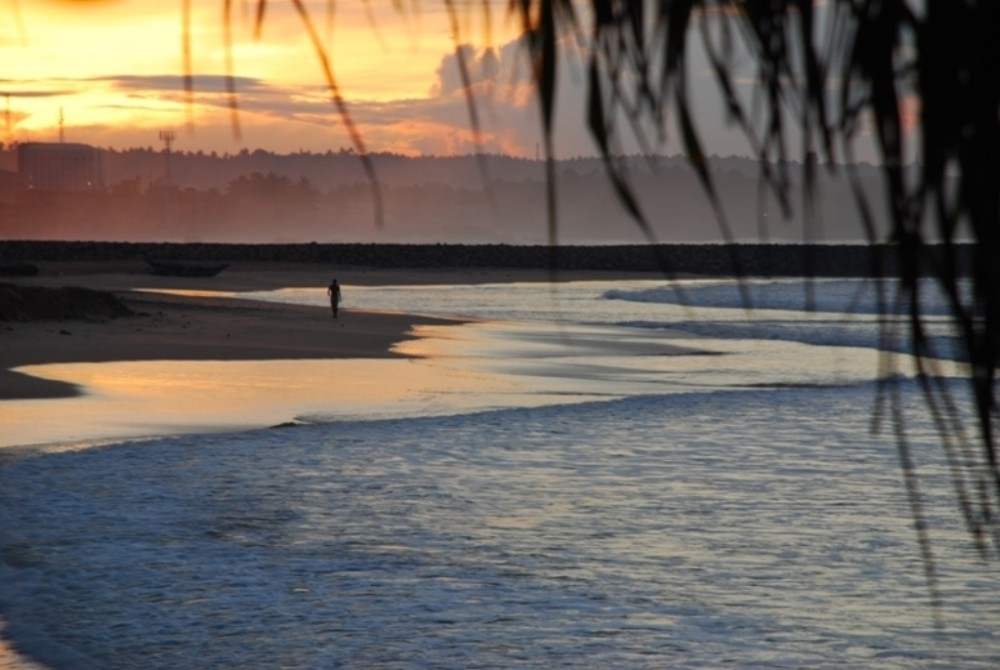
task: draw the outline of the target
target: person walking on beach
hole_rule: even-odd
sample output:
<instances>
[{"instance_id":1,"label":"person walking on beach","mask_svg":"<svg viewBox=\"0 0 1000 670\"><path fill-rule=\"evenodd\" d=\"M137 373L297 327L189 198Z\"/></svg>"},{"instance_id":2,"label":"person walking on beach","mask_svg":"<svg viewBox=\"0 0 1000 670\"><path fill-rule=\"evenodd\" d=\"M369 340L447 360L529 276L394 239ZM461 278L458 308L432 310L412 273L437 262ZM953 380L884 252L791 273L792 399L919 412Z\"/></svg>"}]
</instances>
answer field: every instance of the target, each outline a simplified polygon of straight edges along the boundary
<instances>
[{"instance_id":1,"label":"person walking on beach","mask_svg":"<svg viewBox=\"0 0 1000 670\"><path fill-rule=\"evenodd\" d=\"M339 308L339 304L341 300L341 290L336 278L334 278L328 288L328 296L329 294L333 318L338 318Z\"/></svg>"}]
</instances>

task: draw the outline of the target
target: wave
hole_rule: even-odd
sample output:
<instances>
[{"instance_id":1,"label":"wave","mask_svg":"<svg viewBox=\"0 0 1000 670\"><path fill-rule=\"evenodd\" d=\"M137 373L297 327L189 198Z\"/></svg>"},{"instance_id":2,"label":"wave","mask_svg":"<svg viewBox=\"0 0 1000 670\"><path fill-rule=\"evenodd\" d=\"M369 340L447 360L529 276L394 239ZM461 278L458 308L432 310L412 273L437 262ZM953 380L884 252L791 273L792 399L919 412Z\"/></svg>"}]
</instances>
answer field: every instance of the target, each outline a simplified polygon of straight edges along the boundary
<instances>
[{"instance_id":1,"label":"wave","mask_svg":"<svg viewBox=\"0 0 1000 670\"><path fill-rule=\"evenodd\" d=\"M863 279L807 280L801 279L749 280L682 281L655 287L610 289L603 294L604 300L639 305L672 307L663 320L641 319L623 322L619 325L651 329L674 329L697 335L730 340L743 339L795 342L809 345L859 347L906 354L912 353L907 316L893 310L897 303L901 284L893 279L879 283ZM918 285L931 357L965 362L967 355L949 319L946 297L930 279ZM693 311L675 311L678 305Z\"/></svg>"},{"instance_id":2,"label":"wave","mask_svg":"<svg viewBox=\"0 0 1000 670\"><path fill-rule=\"evenodd\" d=\"M816 320L812 322L754 319L745 321L723 320L714 321L698 320L673 322L641 321L622 323L623 326L650 329L667 329L684 332L699 336L730 340L758 340L792 342L810 345L868 348L907 355L913 351L904 323L881 324L872 320L853 322L849 319ZM950 331L950 325L938 324L927 329L929 351L933 357L963 363L967 358L961 339Z\"/></svg>"},{"instance_id":3,"label":"wave","mask_svg":"<svg viewBox=\"0 0 1000 670\"><path fill-rule=\"evenodd\" d=\"M899 493L896 454L858 418L872 411L873 382L850 387L646 396L564 407L525 408L458 416L303 426L296 429L168 438L21 461L0 470L0 505L8 514L0 536L0 606L11 624L4 634L16 648L53 667L151 668L204 667L454 667L567 666L612 667L716 667L721 657L743 666L767 665L774 657L773 639L782 639L791 665L834 668L862 664L876 653L922 651L907 667L988 667L996 647L976 601L977 559L959 554L960 543L942 543L942 559L955 576L947 636L928 649L920 611L924 593L907 578L914 559L909 511ZM936 436L914 380L899 379L916 444ZM943 496L948 469L930 450L918 450L929 496Z\"/></svg>"},{"instance_id":4,"label":"wave","mask_svg":"<svg viewBox=\"0 0 1000 670\"><path fill-rule=\"evenodd\" d=\"M853 314L883 314L895 304L901 289L901 283L895 280L876 281L865 279L788 279L768 280L747 279L720 281L713 280L681 281L653 288L608 290L604 295L605 299L645 303L656 303L718 308ZM944 316L948 314L946 297L931 279L919 283L922 310L929 316Z\"/></svg>"}]
</instances>

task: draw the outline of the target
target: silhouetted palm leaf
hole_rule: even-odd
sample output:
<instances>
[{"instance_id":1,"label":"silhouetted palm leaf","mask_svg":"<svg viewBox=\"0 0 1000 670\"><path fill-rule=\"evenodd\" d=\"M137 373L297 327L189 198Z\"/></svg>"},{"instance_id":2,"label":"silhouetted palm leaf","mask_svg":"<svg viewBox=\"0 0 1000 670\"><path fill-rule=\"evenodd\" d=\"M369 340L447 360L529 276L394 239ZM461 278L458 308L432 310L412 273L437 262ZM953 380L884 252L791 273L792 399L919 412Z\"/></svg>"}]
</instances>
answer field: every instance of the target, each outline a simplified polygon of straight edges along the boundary
<instances>
[{"instance_id":1,"label":"silhouetted palm leaf","mask_svg":"<svg viewBox=\"0 0 1000 670\"><path fill-rule=\"evenodd\" d=\"M787 215L790 211L789 147L796 133L806 225L816 225L810 213L817 195L817 153L828 167L843 162L869 239L889 261L896 261L900 288L895 300L879 299L884 314L903 312L909 320L909 338L928 405L939 432L964 520L984 556L1000 549L1000 478L993 425L997 415L995 388L1000 346L1000 50L1000 2L927 0L920 13L904 0L830 0L821 18L812 0L591 0L583 5L590 21L587 107L589 128L623 208L648 237L650 225L623 172L616 168L614 152L619 132L639 128L647 121L666 139L672 111L679 141L713 206L723 237L732 240L702 145L688 95L691 25L699 20L699 35L729 117L743 132L760 161L761 178ZM927 333L921 291L921 278L932 277L949 298L952 323L962 341L977 418L980 451L971 449L945 383L929 361L934 354ZM558 63L555 57L558 35L579 30L577 14L564 9L565 0L517 0L509 5L525 26L527 48L534 61L547 158L549 154ZM935 590L934 566L909 445L900 415L898 394L885 387L901 461L930 585ZM875 138L889 207L886 212L873 212L853 167L854 146L870 128ZM751 54L757 73L751 110L742 102L733 78L735 52ZM912 133L905 122L909 101L919 103L920 116ZM974 247L971 263L963 266L958 243L969 240ZM889 247L876 237L876 220L889 222ZM550 229L555 227L555 211L550 209ZM880 266L872 274L882 277L887 270ZM967 277L972 290L960 289Z\"/></svg>"},{"instance_id":2,"label":"silhouetted palm leaf","mask_svg":"<svg viewBox=\"0 0 1000 670\"><path fill-rule=\"evenodd\" d=\"M817 165L844 165L870 243L896 265L901 287L894 300L879 292L882 313L904 313L909 321L908 337L932 415L939 429L964 518L984 555L1000 549L1000 476L994 431L997 409L995 386L1000 350L1000 52L1000 3L993 0L827 0L580 0L508 0L508 11L518 19L539 103L547 182L549 240L557 244L556 182L553 146L561 38L571 34L584 40L589 86L584 99L590 131L622 207L650 240L653 229L614 154L625 131L641 146L648 146L645 129L652 127L660 141L667 141L673 128L714 209L724 238L732 238L716 191L689 94L691 37L700 38L726 110L760 160L762 182L787 215L791 209L790 147L796 147L806 213L817 196ZM961 341L976 412L979 449L970 448L945 385L925 358L933 355L920 291L923 277L933 277L949 299L951 321ZM325 49L301 0L292 0L319 60L336 110L360 156L376 197L377 221L381 221L381 197L375 172L337 83ZM877 213L871 206L853 168L854 145L871 131L878 151L889 210ZM931 583L933 570L907 438L891 388L886 392ZM739 54L748 54L757 70L750 103L742 100L734 75ZM190 0L183 0L186 96L193 96L189 40ZM455 28L456 49L463 85L471 97L471 80ZM469 97L469 113L474 135L481 134L475 101ZM233 70L227 63L227 86L234 115L236 111ZM919 104L916 126L908 127L906 108ZM889 240L877 239L877 220L890 225ZM257 29L265 19L266 0L257 0ZM972 257L966 262L959 243L972 242ZM447 0L447 9L455 22L455 1ZM872 272L881 277L887 269L879 265ZM222 0L227 18L231 0Z\"/></svg>"}]
</instances>

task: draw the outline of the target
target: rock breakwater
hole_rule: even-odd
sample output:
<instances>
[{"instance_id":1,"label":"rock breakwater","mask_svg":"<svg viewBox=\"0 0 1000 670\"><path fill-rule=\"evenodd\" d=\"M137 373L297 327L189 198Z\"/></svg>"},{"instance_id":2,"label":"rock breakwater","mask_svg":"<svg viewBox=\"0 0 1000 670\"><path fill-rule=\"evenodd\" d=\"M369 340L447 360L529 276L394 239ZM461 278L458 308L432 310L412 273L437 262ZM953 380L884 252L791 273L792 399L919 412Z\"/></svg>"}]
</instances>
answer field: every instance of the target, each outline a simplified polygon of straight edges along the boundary
<instances>
[{"instance_id":1,"label":"rock breakwater","mask_svg":"<svg viewBox=\"0 0 1000 670\"><path fill-rule=\"evenodd\" d=\"M589 246L544 246L433 244L256 244L0 241L0 260L35 263L75 261L103 262L124 261L142 262L148 258L180 262L213 263L268 262L325 264L337 267L408 268L480 268L590 270L625 272L656 272L713 276L776 276L862 277L880 274L890 276L897 272L897 251L894 245L692 244ZM972 247L929 247L927 251L929 261L945 253L954 253L957 267L967 267Z\"/></svg>"}]
</instances>

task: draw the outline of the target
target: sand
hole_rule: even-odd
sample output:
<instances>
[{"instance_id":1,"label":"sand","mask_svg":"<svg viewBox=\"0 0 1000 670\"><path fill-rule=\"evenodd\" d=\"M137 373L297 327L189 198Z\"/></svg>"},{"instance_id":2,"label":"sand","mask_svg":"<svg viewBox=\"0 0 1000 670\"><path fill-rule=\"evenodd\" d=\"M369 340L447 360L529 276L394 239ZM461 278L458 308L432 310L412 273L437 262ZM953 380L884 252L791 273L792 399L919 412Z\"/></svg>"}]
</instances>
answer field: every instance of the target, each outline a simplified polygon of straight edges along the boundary
<instances>
[{"instance_id":1,"label":"sand","mask_svg":"<svg viewBox=\"0 0 1000 670\"><path fill-rule=\"evenodd\" d=\"M58 397L76 393L71 387L16 373L9 368L51 363L159 360L254 360L283 359L380 358L391 356L389 346L406 338L410 328L417 323L430 321L402 315L376 314L343 310L338 319L333 319L329 309L258 303L236 299L189 297L127 291L118 295L137 315L96 322L82 321L52 321L2 324L0 338L3 350L0 359L5 369L0 372L0 399Z\"/></svg>"},{"instance_id":2,"label":"sand","mask_svg":"<svg viewBox=\"0 0 1000 670\"><path fill-rule=\"evenodd\" d=\"M66 440L88 440L226 428L196 414L215 414L217 400L200 396L187 399L192 405L182 407L176 390L162 388L170 380L145 378L104 409L94 395L108 392L107 380L94 382L80 367L69 366L67 379L59 380L18 372L14 368L70 364L133 361L154 367L159 361L180 361L170 374L188 371L191 361L202 362L207 374L224 371L226 361L276 361L284 373L290 361L312 361L317 373L333 368L339 376L337 388L307 388L323 405L347 397L363 399L376 393L388 401L421 394L421 388L436 371L434 366L407 365L407 358L391 351L392 345L413 336L412 328L449 322L411 315L374 313L348 308L335 321L329 309L255 302L233 298L187 296L148 292L154 290L256 291L286 287L314 287L322 297L333 273L325 266L266 264L229 269L213 279L164 278L147 275L142 264L46 263L40 277L3 279L11 283L52 287L77 286L114 292L137 315L95 321L73 320L0 323L0 438L0 464L21 454L13 445ZM607 273L561 273L554 277L544 270L409 271L348 268L335 273L342 285L454 284L613 278ZM230 399L225 409L237 417L234 428L244 428L248 416L265 423L273 420L252 404L234 408ZM0 640L0 666L25 669L41 667L19 657ZM395 395L387 395L372 379L379 376L391 379ZM283 399L296 409L309 400L308 393ZM464 390L476 391L482 379L458 379ZM129 412L134 413L135 426L122 425ZM409 370L419 381L407 380L398 372ZM448 383L456 383L455 371L448 371ZM389 368L397 358L406 366ZM303 379L299 386L315 384L315 380ZM243 392L253 396L253 387Z\"/></svg>"},{"instance_id":3,"label":"sand","mask_svg":"<svg viewBox=\"0 0 1000 670\"><path fill-rule=\"evenodd\" d=\"M452 404L498 394L506 401L521 390L512 381L438 366L433 359L417 360L391 350L395 344L417 335L413 328L432 329L456 323L414 315L374 313L348 307L334 320L329 309L241 300L238 292L313 286L322 297L333 273L326 267L268 264L235 268L209 280L153 277L138 266L109 266L105 264L46 264L42 276L4 281L53 287L73 286L112 291L137 315L92 321L85 320L0 322L0 463L32 454L36 446L73 449L123 438L250 428L282 424L294 413L319 411L332 405L349 412L350 402L378 402L422 408L429 390L447 393ZM411 284L444 285L470 283L661 278L650 274L583 272L551 274L544 270L409 271L348 268L335 272L350 300L349 287ZM0 640L0 666L27 670L41 667L17 655ZM157 293L152 290L235 292L232 298ZM202 376L193 384L180 383L195 371ZM559 393L560 403L572 400L568 393ZM289 383L288 373L300 376Z\"/></svg>"},{"instance_id":4,"label":"sand","mask_svg":"<svg viewBox=\"0 0 1000 670\"><path fill-rule=\"evenodd\" d=\"M79 392L74 387L29 376L10 370L19 366L55 363L160 360L230 360L380 358L392 356L388 347L405 338L413 325L431 320L399 315L344 311L334 320L329 309L256 303L237 299L191 297L128 291L117 294L137 315L98 321L44 321L0 324L0 399L65 397Z\"/></svg>"},{"instance_id":5,"label":"sand","mask_svg":"<svg viewBox=\"0 0 1000 670\"><path fill-rule=\"evenodd\" d=\"M12 281L16 283L54 287L79 286L113 292L138 315L98 321L70 321L0 322L0 400L66 397L80 392L71 385L22 375L11 368L51 363L163 360L252 360L357 358L370 359L393 357L390 346L407 338L413 326L437 321L413 315L374 313L344 308L339 319L333 319L330 309L254 302L231 298L174 295L150 292L160 290L243 292L290 287L313 287L323 296L332 274L328 268L308 265L269 264L245 265L209 279L157 277L129 265L64 263L48 265L41 276ZM445 284L620 278L621 273L577 272L554 275L545 270L377 270L350 267L336 273L341 285ZM649 278L638 273L633 278Z\"/></svg>"}]
</instances>

